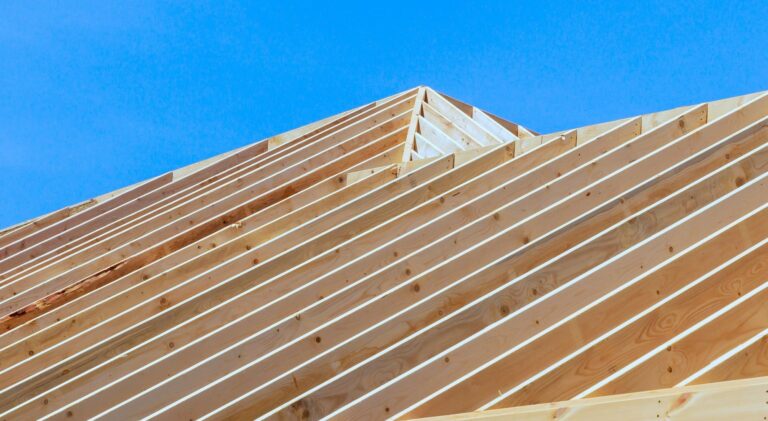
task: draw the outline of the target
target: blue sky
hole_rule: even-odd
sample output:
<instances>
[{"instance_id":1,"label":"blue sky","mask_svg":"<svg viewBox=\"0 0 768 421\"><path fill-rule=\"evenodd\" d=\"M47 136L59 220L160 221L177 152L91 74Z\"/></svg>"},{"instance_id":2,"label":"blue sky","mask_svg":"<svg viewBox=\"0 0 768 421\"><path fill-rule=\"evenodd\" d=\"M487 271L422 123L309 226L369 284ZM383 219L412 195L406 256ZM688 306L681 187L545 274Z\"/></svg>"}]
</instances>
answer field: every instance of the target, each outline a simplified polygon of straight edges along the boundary
<instances>
[{"instance_id":1,"label":"blue sky","mask_svg":"<svg viewBox=\"0 0 768 421\"><path fill-rule=\"evenodd\" d=\"M768 41L768 2L558 2L413 2L336 2L332 3L248 2L96 2L3 1L0 10L0 227L22 221L420 84L427 85L542 133L694 103L768 89Z\"/></svg>"}]
</instances>

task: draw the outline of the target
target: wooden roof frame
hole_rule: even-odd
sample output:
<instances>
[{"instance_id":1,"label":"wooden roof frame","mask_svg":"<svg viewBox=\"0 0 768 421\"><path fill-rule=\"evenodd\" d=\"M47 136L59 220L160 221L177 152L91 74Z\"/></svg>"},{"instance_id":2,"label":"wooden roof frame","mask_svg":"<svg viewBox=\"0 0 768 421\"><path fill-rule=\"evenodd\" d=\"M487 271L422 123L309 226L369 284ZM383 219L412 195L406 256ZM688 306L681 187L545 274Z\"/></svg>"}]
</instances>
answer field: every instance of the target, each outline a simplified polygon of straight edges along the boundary
<instances>
[{"instance_id":1,"label":"wooden roof frame","mask_svg":"<svg viewBox=\"0 0 768 421\"><path fill-rule=\"evenodd\" d=\"M598 419L626 411L683 418L713 414L758 414L766 408L755 400L768 375L768 276L768 93L757 93L542 135L422 85L236 150L0 231L0 413L3 418L196 418L373 419L425 417L543 419ZM724 412L708 412L716 404L732 406Z\"/></svg>"}]
</instances>

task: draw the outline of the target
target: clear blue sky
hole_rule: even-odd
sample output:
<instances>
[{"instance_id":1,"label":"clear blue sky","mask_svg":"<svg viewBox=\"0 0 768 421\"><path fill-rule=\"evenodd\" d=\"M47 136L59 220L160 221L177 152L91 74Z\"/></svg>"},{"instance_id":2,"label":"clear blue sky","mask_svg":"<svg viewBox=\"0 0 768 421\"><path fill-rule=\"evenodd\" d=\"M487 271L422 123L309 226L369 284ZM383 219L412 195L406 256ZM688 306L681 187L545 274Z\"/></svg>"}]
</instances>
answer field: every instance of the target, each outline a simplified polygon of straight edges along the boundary
<instances>
[{"instance_id":1,"label":"clear blue sky","mask_svg":"<svg viewBox=\"0 0 768 421\"><path fill-rule=\"evenodd\" d=\"M760 1L654 2L477 2L471 5L428 1L269 5L223 1L187 2L3 1L0 10L0 227L22 221L423 83L542 133L678 106L768 89L768 5Z\"/></svg>"}]
</instances>

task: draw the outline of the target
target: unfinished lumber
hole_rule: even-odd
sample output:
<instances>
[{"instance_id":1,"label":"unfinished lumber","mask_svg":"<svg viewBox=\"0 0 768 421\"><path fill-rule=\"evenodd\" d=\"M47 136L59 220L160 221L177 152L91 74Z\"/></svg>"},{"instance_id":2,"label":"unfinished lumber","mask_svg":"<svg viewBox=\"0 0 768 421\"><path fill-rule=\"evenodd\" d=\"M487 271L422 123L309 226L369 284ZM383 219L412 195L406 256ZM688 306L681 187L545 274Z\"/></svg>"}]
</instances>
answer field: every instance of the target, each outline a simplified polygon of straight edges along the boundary
<instances>
[{"instance_id":1,"label":"unfinished lumber","mask_svg":"<svg viewBox=\"0 0 768 421\"><path fill-rule=\"evenodd\" d=\"M0 419L383 419L429 417L527 419L606 419L625 418L716 419L764 416L768 325L768 93L761 92L541 134L426 86L419 86L0 231Z\"/></svg>"}]
</instances>

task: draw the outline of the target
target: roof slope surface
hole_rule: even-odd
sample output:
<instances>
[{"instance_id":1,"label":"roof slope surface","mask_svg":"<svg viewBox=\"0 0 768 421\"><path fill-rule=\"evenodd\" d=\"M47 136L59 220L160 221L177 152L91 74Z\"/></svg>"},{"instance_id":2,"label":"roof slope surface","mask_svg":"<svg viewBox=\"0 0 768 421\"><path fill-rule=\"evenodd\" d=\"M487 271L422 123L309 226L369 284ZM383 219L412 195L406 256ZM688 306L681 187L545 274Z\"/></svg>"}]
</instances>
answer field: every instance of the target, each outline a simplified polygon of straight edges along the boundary
<instances>
[{"instance_id":1,"label":"roof slope surface","mask_svg":"<svg viewBox=\"0 0 768 421\"><path fill-rule=\"evenodd\" d=\"M768 95L759 93L543 135L424 87L419 87L0 232L0 413L3 418L197 419L201 418L360 419L411 418L522 406L768 376ZM765 409L756 404L741 407L755 414ZM502 414L521 417L535 408ZM653 407L656 415L672 409Z\"/></svg>"}]
</instances>

